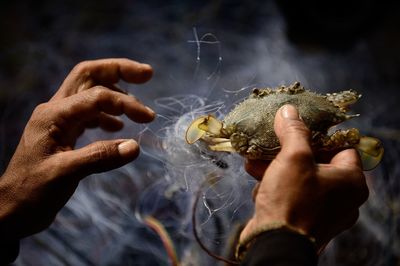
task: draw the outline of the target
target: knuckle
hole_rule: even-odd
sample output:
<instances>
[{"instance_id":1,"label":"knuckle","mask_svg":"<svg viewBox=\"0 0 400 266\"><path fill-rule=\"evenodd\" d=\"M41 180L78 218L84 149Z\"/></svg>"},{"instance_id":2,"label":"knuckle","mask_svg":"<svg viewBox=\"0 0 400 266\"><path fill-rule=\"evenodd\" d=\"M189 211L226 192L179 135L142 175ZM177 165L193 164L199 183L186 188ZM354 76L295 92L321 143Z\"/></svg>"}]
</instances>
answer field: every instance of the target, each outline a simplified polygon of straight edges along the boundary
<instances>
[{"instance_id":1,"label":"knuckle","mask_svg":"<svg viewBox=\"0 0 400 266\"><path fill-rule=\"evenodd\" d=\"M107 159L112 157L115 153L116 150L113 144L111 147L110 145L106 145L106 143L102 142L100 142L92 151L89 156L91 157L91 160L90 161L96 162L103 161Z\"/></svg>"},{"instance_id":2,"label":"knuckle","mask_svg":"<svg viewBox=\"0 0 400 266\"><path fill-rule=\"evenodd\" d=\"M101 98L105 96L106 90L105 91L104 87L100 86L96 86L94 87L90 90L89 94L95 97L96 98Z\"/></svg>"},{"instance_id":3,"label":"knuckle","mask_svg":"<svg viewBox=\"0 0 400 266\"><path fill-rule=\"evenodd\" d=\"M42 103L35 107L30 118L29 123L35 125L42 125L43 123L51 117L48 116L54 112L50 111L51 108L48 103Z\"/></svg>"},{"instance_id":4,"label":"knuckle","mask_svg":"<svg viewBox=\"0 0 400 266\"><path fill-rule=\"evenodd\" d=\"M47 136L53 139L54 139L58 140L62 138L62 134L63 130L60 127L53 123L48 123L50 124L46 127L47 131Z\"/></svg>"},{"instance_id":5,"label":"knuckle","mask_svg":"<svg viewBox=\"0 0 400 266\"><path fill-rule=\"evenodd\" d=\"M121 96L122 94L109 90L107 87L100 86L96 86L91 89L91 94L95 102L96 102L104 108L109 109L118 110L120 111L115 111L118 113L123 109L124 101Z\"/></svg>"},{"instance_id":6,"label":"knuckle","mask_svg":"<svg viewBox=\"0 0 400 266\"><path fill-rule=\"evenodd\" d=\"M313 155L312 150L307 147L296 147L296 149L292 149L286 152L286 156L288 160L293 161L300 162L303 164L307 164L307 165L312 162L313 162Z\"/></svg>"},{"instance_id":7,"label":"knuckle","mask_svg":"<svg viewBox=\"0 0 400 266\"><path fill-rule=\"evenodd\" d=\"M47 169L48 177L49 181L56 180L65 176L69 174L69 170L65 165L65 159L60 153L53 156L52 155L51 159L47 160L46 169Z\"/></svg>"},{"instance_id":8,"label":"knuckle","mask_svg":"<svg viewBox=\"0 0 400 266\"><path fill-rule=\"evenodd\" d=\"M95 86L88 92L89 94L90 95L97 100L101 100L106 99L110 97L110 91L106 88L102 86Z\"/></svg>"},{"instance_id":9,"label":"knuckle","mask_svg":"<svg viewBox=\"0 0 400 266\"><path fill-rule=\"evenodd\" d=\"M47 103L43 103L38 105L37 105L33 111L33 116L41 116L45 113L47 112L49 107Z\"/></svg>"},{"instance_id":10,"label":"knuckle","mask_svg":"<svg viewBox=\"0 0 400 266\"><path fill-rule=\"evenodd\" d=\"M92 61L88 60L84 61L83 61L74 66L73 70L72 68L72 73L78 74L79 75L84 74L89 72L88 69L88 68L92 63Z\"/></svg>"}]
</instances>

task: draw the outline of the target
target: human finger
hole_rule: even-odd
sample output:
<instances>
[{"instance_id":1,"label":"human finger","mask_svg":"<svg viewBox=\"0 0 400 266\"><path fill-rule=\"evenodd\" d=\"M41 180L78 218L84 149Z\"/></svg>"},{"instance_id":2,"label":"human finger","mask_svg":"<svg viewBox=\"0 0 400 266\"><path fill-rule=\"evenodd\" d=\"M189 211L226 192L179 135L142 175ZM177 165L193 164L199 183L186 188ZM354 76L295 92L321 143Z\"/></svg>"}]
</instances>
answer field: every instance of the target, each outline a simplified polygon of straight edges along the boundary
<instances>
[{"instance_id":1,"label":"human finger","mask_svg":"<svg viewBox=\"0 0 400 266\"><path fill-rule=\"evenodd\" d=\"M323 150L314 150L314 154L316 162L319 163L326 163L326 164L330 163L332 159L337 153L341 151L341 150L338 149L338 150L327 151Z\"/></svg>"},{"instance_id":2,"label":"human finger","mask_svg":"<svg viewBox=\"0 0 400 266\"><path fill-rule=\"evenodd\" d=\"M245 162L244 169L245 167L246 172L258 180L261 180L265 172L265 171L270 163L270 161L260 160L251 160L247 159Z\"/></svg>"},{"instance_id":3,"label":"human finger","mask_svg":"<svg viewBox=\"0 0 400 266\"><path fill-rule=\"evenodd\" d=\"M330 163L334 165L341 166L355 166L361 168L362 168L362 165L361 160L359 155L355 149L346 149L342 151L341 151L334 156L332 158Z\"/></svg>"},{"instance_id":4,"label":"human finger","mask_svg":"<svg viewBox=\"0 0 400 266\"><path fill-rule=\"evenodd\" d=\"M335 186L342 190L347 189L350 197L353 195L357 195L358 201L357 201L360 205L367 199L369 194L365 176L362 168L362 164L359 155L355 149L347 149L341 151L334 156L331 160L330 164L325 165L326 170L321 172L321 176L326 178L330 178Z\"/></svg>"},{"instance_id":5,"label":"human finger","mask_svg":"<svg viewBox=\"0 0 400 266\"><path fill-rule=\"evenodd\" d=\"M307 163L313 162L313 154L310 142L310 131L306 126L301 120L298 112L296 108L292 105L285 105L277 111L275 118L274 126L276 135L279 139L281 146L281 152L276 156L288 160L295 161L301 163Z\"/></svg>"},{"instance_id":6,"label":"human finger","mask_svg":"<svg viewBox=\"0 0 400 266\"><path fill-rule=\"evenodd\" d=\"M108 171L120 167L133 160L139 155L139 146L135 140L131 139L120 139L118 140L98 141L79 149L62 152L55 154L53 160L60 161L60 173L56 176L69 176L73 175L80 179L94 173L98 173Z\"/></svg>"},{"instance_id":7,"label":"human finger","mask_svg":"<svg viewBox=\"0 0 400 266\"><path fill-rule=\"evenodd\" d=\"M366 181L365 175L360 167L343 166L339 167L329 164L321 164L317 166L317 174L319 181L330 193L335 200L338 205L358 207L364 203L368 198L369 194L369 190Z\"/></svg>"},{"instance_id":8,"label":"human finger","mask_svg":"<svg viewBox=\"0 0 400 266\"><path fill-rule=\"evenodd\" d=\"M98 117L102 112L110 115L118 115L125 114L132 120L136 122L143 123L149 122L153 120L156 114L152 110L141 103L134 97L109 90L100 86L94 88L61 100L60 102L54 102L52 110L52 115L54 119L59 120L63 123L65 128L69 128L71 124L84 124L90 121L98 119Z\"/></svg>"},{"instance_id":9,"label":"human finger","mask_svg":"<svg viewBox=\"0 0 400 266\"><path fill-rule=\"evenodd\" d=\"M130 83L143 83L147 81L152 77L153 71L150 65L137 62L132 60L121 58L113 58L111 59L103 59L87 61L82 62L75 66L51 100L56 100L62 98L64 98L93 87L97 85L102 85L112 89L114 88L119 91L118 87L114 85L121 79Z\"/></svg>"}]
</instances>

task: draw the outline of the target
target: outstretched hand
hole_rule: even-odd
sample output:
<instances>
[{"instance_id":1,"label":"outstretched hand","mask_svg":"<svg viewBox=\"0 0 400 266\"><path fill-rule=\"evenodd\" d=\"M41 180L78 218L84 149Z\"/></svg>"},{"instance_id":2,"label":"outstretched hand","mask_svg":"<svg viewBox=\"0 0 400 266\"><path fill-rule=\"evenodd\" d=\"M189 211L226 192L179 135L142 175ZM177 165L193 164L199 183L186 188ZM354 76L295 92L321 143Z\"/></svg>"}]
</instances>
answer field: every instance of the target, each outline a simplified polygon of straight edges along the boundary
<instances>
[{"instance_id":1,"label":"outstretched hand","mask_svg":"<svg viewBox=\"0 0 400 266\"><path fill-rule=\"evenodd\" d=\"M0 234L3 239L16 240L44 229L50 225L58 211L64 206L75 190L80 180L90 174L110 170L121 166L135 159L139 152L139 145L132 139L123 139L100 141L95 142L79 149L74 149L77 138L88 128L98 127L110 131L119 131L123 126L123 122L115 116L126 114L131 120L141 123L151 122L156 115L152 110L141 103L134 97L127 94L115 85L120 79L132 83L142 83L148 81L152 75L152 68L148 65L125 59L104 59L80 63L73 69L57 92L48 102L37 106L27 124L15 153L0 181Z\"/></svg>"},{"instance_id":2,"label":"outstretched hand","mask_svg":"<svg viewBox=\"0 0 400 266\"><path fill-rule=\"evenodd\" d=\"M336 235L352 226L358 218L358 208L368 197L368 190L358 154L354 149L346 149L333 156L329 163L321 164L315 161L310 141L311 137L308 129L299 117L297 110L292 105L286 105L277 111L275 119L275 131L281 143L281 150L274 160L269 163L258 161L248 161L245 166L247 171L261 181L255 193L255 213L243 230L240 237L242 241L264 226L278 222L285 223L306 233L315 238L318 248L322 248Z\"/></svg>"}]
</instances>

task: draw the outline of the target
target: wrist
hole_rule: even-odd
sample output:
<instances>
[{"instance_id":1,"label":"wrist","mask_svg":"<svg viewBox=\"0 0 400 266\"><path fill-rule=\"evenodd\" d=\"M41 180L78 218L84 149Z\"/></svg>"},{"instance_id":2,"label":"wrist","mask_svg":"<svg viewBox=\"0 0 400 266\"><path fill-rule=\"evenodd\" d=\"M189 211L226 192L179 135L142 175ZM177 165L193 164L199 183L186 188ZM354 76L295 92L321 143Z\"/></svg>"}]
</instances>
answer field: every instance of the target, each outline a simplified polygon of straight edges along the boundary
<instances>
[{"instance_id":1,"label":"wrist","mask_svg":"<svg viewBox=\"0 0 400 266\"><path fill-rule=\"evenodd\" d=\"M284 224L291 224L285 215L279 213L279 211L275 211L271 216L269 211L261 212L257 212L257 209L253 216L247 223L241 233L240 237L240 241L244 241L243 240L248 238L263 228L268 225L273 225L277 223L278 222Z\"/></svg>"},{"instance_id":2,"label":"wrist","mask_svg":"<svg viewBox=\"0 0 400 266\"><path fill-rule=\"evenodd\" d=\"M318 265L318 256L314 244L305 237L297 233L283 229L276 229L260 234L254 242L242 256L241 258L240 265L275 265L280 262L284 265Z\"/></svg>"},{"instance_id":3,"label":"wrist","mask_svg":"<svg viewBox=\"0 0 400 266\"><path fill-rule=\"evenodd\" d=\"M15 233L13 229L15 222L13 222L16 210L15 202L12 191L12 187L4 180L5 176L3 175L0 180L0 245L11 242L19 242L19 237Z\"/></svg>"},{"instance_id":4,"label":"wrist","mask_svg":"<svg viewBox=\"0 0 400 266\"><path fill-rule=\"evenodd\" d=\"M310 238L314 242L316 242L315 237L306 230L301 227L291 223L285 219L265 219L261 220L253 218L251 218L242 231L240 235L240 242L245 242L257 235L263 232L276 229L282 228L286 228L286 229L306 236Z\"/></svg>"},{"instance_id":5,"label":"wrist","mask_svg":"<svg viewBox=\"0 0 400 266\"><path fill-rule=\"evenodd\" d=\"M317 252L318 249L315 238L311 236L304 231L283 221L272 221L260 223L255 224L254 219L251 219L245 227L241 233L239 242L236 248L235 255L237 260L241 261L244 257L248 250L254 243L259 236L274 231L285 231L299 235L307 239L314 247Z\"/></svg>"},{"instance_id":6,"label":"wrist","mask_svg":"<svg viewBox=\"0 0 400 266\"><path fill-rule=\"evenodd\" d=\"M262 203L257 206L256 202L256 208L253 216L246 225L244 230L242 232L241 238L244 237L252 232L264 227L267 225L276 224L276 223L290 225L291 228L295 229L303 234L308 235L315 236L315 219L314 215L305 214L296 212L294 208L283 204L276 205L274 208L270 206L261 206Z\"/></svg>"}]
</instances>

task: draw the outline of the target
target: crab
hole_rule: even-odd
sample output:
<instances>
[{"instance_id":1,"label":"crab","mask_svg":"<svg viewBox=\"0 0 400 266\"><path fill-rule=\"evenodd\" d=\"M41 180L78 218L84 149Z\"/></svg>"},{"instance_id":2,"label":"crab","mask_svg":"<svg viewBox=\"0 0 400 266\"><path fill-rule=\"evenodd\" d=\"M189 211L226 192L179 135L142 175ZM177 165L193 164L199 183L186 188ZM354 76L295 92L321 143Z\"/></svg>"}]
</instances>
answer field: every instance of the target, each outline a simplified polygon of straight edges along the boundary
<instances>
[{"instance_id":1,"label":"crab","mask_svg":"<svg viewBox=\"0 0 400 266\"><path fill-rule=\"evenodd\" d=\"M330 128L340 123L357 116L348 114L349 106L357 101L362 96L353 90L349 90L322 95L305 89L298 81L289 86L281 86L274 89L268 88L254 89L248 98L239 104L221 121L211 114L199 117L192 122L187 129L185 139L188 144L192 144L199 140L204 141L212 151L235 152L250 159L272 160L280 150L280 144L273 127L275 112L285 104L292 104L298 109L300 116L311 132L311 141L313 149L317 152L339 150L349 148L357 148L363 163L363 170L369 170L375 168L381 160L384 150L380 141L375 138L361 135L358 129L354 128L343 130L337 130L331 134L327 134Z\"/></svg>"}]
</instances>

